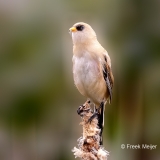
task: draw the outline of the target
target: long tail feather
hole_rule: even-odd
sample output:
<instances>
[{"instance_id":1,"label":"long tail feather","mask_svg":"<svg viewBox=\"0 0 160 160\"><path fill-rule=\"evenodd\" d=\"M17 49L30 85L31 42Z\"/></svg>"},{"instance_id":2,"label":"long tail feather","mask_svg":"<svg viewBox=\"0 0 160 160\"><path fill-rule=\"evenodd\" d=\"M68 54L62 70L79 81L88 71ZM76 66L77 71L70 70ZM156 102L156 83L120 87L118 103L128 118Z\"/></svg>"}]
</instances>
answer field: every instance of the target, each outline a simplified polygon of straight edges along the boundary
<instances>
[{"instance_id":1,"label":"long tail feather","mask_svg":"<svg viewBox=\"0 0 160 160\"><path fill-rule=\"evenodd\" d=\"M100 106L99 119L99 123L98 123L100 130L101 128L100 137L101 137L100 144L101 146L103 143L103 136L102 136L104 125L104 113L105 109L104 111L105 107L104 109L105 105L104 107L104 102L101 102Z\"/></svg>"}]
</instances>

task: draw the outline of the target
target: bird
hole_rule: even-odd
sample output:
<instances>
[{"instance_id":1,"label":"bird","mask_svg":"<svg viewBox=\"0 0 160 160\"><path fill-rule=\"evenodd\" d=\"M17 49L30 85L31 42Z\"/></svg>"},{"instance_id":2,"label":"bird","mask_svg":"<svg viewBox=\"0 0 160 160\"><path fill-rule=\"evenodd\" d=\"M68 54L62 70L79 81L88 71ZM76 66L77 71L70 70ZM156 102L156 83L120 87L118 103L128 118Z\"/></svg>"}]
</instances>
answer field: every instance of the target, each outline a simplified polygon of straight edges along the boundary
<instances>
[{"instance_id":1,"label":"bird","mask_svg":"<svg viewBox=\"0 0 160 160\"><path fill-rule=\"evenodd\" d=\"M112 72L111 65L111 61L110 57L108 53L97 40L97 37L95 32L89 24L82 22L78 22L73 25L69 30L70 33L72 38L73 46L73 55L72 59L73 65L73 75L74 83L80 93L95 105L95 112L91 118L90 117L90 121L98 114L100 118L99 119L99 126L101 129L101 133L102 135L104 124L104 116L105 106L107 102L110 104L112 100L112 91L114 82L114 78Z\"/></svg>"}]
</instances>

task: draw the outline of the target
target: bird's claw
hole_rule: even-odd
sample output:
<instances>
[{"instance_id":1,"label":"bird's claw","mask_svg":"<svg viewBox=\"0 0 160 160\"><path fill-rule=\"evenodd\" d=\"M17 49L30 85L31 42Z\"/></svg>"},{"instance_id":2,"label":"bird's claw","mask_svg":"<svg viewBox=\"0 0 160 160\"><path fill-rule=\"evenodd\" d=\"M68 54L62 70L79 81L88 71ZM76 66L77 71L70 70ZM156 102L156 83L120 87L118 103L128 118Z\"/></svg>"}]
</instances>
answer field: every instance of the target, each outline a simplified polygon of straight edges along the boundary
<instances>
[{"instance_id":1,"label":"bird's claw","mask_svg":"<svg viewBox=\"0 0 160 160\"><path fill-rule=\"evenodd\" d=\"M97 112L94 112L92 116L88 119L88 123L91 123L93 119L99 115L100 114L96 111Z\"/></svg>"}]
</instances>

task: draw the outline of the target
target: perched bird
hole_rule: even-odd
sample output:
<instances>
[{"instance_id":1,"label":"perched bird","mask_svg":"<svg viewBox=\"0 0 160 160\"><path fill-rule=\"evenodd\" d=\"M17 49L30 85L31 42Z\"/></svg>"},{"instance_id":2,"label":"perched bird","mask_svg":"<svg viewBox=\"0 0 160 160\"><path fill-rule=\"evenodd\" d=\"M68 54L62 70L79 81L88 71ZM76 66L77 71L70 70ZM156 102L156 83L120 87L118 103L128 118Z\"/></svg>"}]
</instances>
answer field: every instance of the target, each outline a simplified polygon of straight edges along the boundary
<instances>
[{"instance_id":1,"label":"perched bird","mask_svg":"<svg viewBox=\"0 0 160 160\"><path fill-rule=\"evenodd\" d=\"M93 115L90 120L92 120L96 114L100 114L99 126L103 131L104 121L104 112L105 108L104 108L107 101L111 104L112 96L112 91L114 80L114 79L111 68L111 60L107 52L101 45L98 41L96 35L95 31L93 30L91 26L83 22L79 22L75 24L74 24L72 28L69 29L70 32L72 37L73 45L73 59L72 57L73 65L73 72L74 82L79 92L89 100L95 104L96 111Z\"/></svg>"}]
</instances>

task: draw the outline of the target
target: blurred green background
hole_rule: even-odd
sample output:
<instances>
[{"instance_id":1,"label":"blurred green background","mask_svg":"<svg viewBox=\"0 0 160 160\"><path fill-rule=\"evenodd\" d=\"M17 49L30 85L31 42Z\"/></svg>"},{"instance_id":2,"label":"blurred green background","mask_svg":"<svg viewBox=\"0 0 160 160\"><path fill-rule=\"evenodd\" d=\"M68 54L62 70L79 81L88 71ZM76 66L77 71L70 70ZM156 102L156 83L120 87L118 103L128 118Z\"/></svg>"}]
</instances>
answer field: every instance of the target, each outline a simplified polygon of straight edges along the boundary
<instances>
[{"instance_id":1,"label":"blurred green background","mask_svg":"<svg viewBox=\"0 0 160 160\"><path fill-rule=\"evenodd\" d=\"M71 160L75 159L71 150L77 143L77 139L82 135L82 129L79 125L80 119L76 112L78 106L84 102L85 98L80 95L74 85L72 75L72 42L71 37L68 33L68 29L75 23L81 21L85 22L91 25L96 32L100 42L108 52L112 60L112 66L115 82L113 93L113 100L112 104L106 106L104 136L104 148L110 152L109 160L160 160L160 51L160 2L156 0L149 1L139 0L100 0L102 1L85 0L0 0L0 160ZM120 149L121 144L151 144L158 145L155 150L141 149Z\"/></svg>"}]
</instances>

